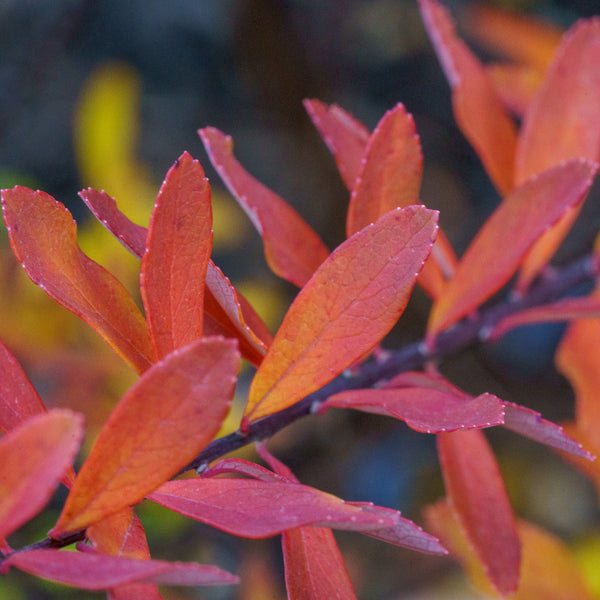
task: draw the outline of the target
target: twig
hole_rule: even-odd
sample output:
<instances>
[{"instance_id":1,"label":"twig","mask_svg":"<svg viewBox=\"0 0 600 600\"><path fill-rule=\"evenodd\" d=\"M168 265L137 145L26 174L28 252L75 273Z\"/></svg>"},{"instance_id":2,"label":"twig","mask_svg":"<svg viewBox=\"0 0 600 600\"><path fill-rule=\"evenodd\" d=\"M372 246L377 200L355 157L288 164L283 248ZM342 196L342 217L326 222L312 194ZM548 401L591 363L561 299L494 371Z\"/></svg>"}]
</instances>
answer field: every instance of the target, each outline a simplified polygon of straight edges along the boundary
<instances>
[{"instance_id":1,"label":"twig","mask_svg":"<svg viewBox=\"0 0 600 600\"><path fill-rule=\"evenodd\" d=\"M382 359L365 362L349 375L340 375L329 384L290 407L252 423L246 435L238 431L213 441L190 463L180 473L193 469L202 470L211 462L233 451L260 440L268 438L297 420L314 412L316 407L332 394L345 390L367 388L405 371L422 368L427 362L438 361L485 339L485 335L503 318L525 309L544 305L563 296L579 284L592 280L600 274L600 260L593 255L587 255L539 280L522 296L502 301L460 322L438 335L433 349L428 349L424 340L394 351L386 352Z\"/></svg>"}]
</instances>

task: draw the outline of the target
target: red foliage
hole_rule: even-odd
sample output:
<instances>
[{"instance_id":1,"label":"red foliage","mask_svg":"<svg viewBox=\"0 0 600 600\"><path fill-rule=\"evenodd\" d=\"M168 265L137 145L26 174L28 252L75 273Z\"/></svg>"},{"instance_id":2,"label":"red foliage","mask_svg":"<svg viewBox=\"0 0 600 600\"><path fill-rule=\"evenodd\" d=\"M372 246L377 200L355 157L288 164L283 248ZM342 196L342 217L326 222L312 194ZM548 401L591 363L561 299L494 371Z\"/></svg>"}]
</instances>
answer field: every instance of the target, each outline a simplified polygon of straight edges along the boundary
<instances>
[{"instance_id":1,"label":"red foliage","mask_svg":"<svg viewBox=\"0 0 600 600\"><path fill-rule=\"evenodd\" d=\"M332 152L350 196L346 221L348 238L330 253L312 228L282 199L251 176L234 157L231 138L211 127L198 131L213 164L262 237L266 259L273 272L301 288L274 336L210 258L212 247L211 188L200 163L184 152L165 177L147 228L129 221L109 195L88 188L79 195L108 230L139 258L144 315L122 283L78 248L76 225L66 208L46 193L18 186L1 192L3 213L14 255L28 274L49 296L87 322L140 375L113 410L74 478L73 462L83 435L81 415L65 409L47 410L13 354L0 342L0 472L0 542L2 574L11 566L48 579L91 590L107 589L114 600L160 598L157 585L216 585L236 583L238 578L213 566L152 560L144 530L132 507L145 499L237 536L253 538L281 535L288 598L356 598L332 529L349 530L427 554L446 554L441 542L393 509L345 500L299 482L291 470L260 446L258 452L271 469L235 457L208 464L228 452L231 438L240 446L268 437L303 414L347 407L399 419L418 431L435 434L448 499L427 509L427 520L451 552L486 579L493 593L524 598L546 574L535 553L548 552L558 563L557 590L586 590L566 552L552 537L515 520L495 457L481 429L499 425L565 452L600 486L599 469L590 466L591 451L600 450L598 292L585 299L557 300L549 294L526 295L570 227L598 171L600 129L599 28L596 19L578 23L565 37L532 99L522 102L523 124L519 131L488 71L458 37L447 10L434 0L419 0L423 20L450 84L456 120L478 154L503 198L459 261L437 226L437 213L424 207L418 199L424 159L413 119L401 103L384 115L372 134L345 110L310 99L304 106ZM572 382L577 396L576 422L565 431L536 412L487 393L472 397L433 372L433 362L468 343L499 336L514 326L541 320L580 319L571 325L557 356L557 365ZM434 300L426 336L407 360L380 351L363 363L400 319L417 280ZM13 552L5 539L41 511L61 479L72 486L48 539ZM239 432L216 440L230 408L242 356L256 366ZM523 305L511 299L487 319L474 313L514 277ZM202 477L172 479L194 462L205 468ZM591 257L578 281L599 274L600 260ZM83 539L74 553L56 549ZM538 598L549 598L547 586Z\"/></svg>"}]
</instances>

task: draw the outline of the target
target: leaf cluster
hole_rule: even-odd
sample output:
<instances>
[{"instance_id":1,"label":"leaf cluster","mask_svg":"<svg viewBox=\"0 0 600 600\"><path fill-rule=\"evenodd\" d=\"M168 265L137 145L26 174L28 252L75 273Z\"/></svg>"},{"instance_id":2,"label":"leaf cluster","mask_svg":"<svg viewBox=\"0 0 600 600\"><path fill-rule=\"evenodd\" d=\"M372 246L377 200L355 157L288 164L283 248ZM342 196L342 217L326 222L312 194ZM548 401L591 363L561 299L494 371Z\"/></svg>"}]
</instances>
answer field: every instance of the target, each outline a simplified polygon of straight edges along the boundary
<instances>
[{"instance_id":1,"label":"leaf cluster","mask_svg":"<svg viewBox=\"0 0 600 600\"><path fill-rule=\"evenodd\" d=\"M600 265L595 253L547 278L548 263L573 224L597 172L600 143L600 21L592 19L578 23L562 37L549 64L522 57L507 69L484 67L456 33L449 12L435 0L419 0L423 20L450 85L456 121L480 157L502 200L459 259L438 225L438 214L419 201L424 156L412 117L400 103L386 113L372 132L342 108L307 99L304 107L332 153L349 194L345 240L330 251L302 216L245 170L234 155L232 138L210 126L198 131L211 162L262 238L266 260L273 272L300 289L273 336L258 314L211 258L213 239L211 186L200 163L185 151L167 172L146 227L130 220L108 193L88 188L79 195L95 216L139 261L140 307L118 278L80 250L75 222L66 208L48 194L20 186L2 191L2 208L12 250L30 279L58 303L84 320L138 376L107 419L77 473L72 466L85 434L82 415L65 408L48 410L9 348L0 342L0 504L0 570L4 575L12 567L71 586L108 592L110 599L161 598L157 585L230 585L240 580L217 566L153 560L135 505L148 501L236 536L254 539L281 535L288 598L355 598L355 594L332 530L349 530L422 553L456 556L476 585L494 596L529 599L592 597L567 548L550 534L515 518L494 453L482 430L499 425L554 448L598 483L600 479L593 459L600 449L598 402L600 302L597 291L584 298L561 298L575 283L597 277ZM257 448L267 467L236 457L222 458L230 450L263 440L308 413L321 414L333 408L355 410L401 420L414 430L435 436L447 496L424 510L427 532L392 508L345 500L304 484L260 442ZM437 372L436 362L467 344L494 339L523 324L553 320L572 321L557 354L557 366L572 382L577 398L576 420L563 429L532 410L487 393L473 397ZM432 298L432 309L422 343L396 351L381 351L380 344L402 315L416 284ZM69 489L62 510L47 539L15 550L6 539L41 511L60 482ZM221 438L218 433L229 414L242 359L256 367L237 433ZM481 306L510 283L509 300L486 310ZM526 74L537 73L536 86L522 86ZM61 550L76 541L77 552Z\"/></svg>"}]
</instances>

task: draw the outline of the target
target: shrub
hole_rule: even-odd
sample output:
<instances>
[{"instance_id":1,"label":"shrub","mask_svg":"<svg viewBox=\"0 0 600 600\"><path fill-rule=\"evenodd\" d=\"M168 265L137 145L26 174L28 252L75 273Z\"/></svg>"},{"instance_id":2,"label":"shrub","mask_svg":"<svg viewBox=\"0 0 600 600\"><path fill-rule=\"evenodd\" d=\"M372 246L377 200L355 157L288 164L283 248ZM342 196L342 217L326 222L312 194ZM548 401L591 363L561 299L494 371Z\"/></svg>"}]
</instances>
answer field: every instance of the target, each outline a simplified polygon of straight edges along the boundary
<instances>
[{"instance_id":1,"label":"shrub","mask_svg":"<svg viewBox=\"0 0 600 600\"><path fill-rule=\"evenodd\" d=\"M551 534L514 516L496 459L482 429L499 426L552 447L597 482L599 472L592 461L600 445L596 394L600 357L597 346L600 306L597 291L581 297L567 296L578 284L596 280L600 267L595 251L556 270L547 265L575 221L598 169L600 85L600 23L594 19L579 22L564 35L548 68L530 62L487 71L456 35L448 12L434 0L419 0L423 19L449 82L457 124L478 153L502 200L459 260L438 225L438 214L419 203L423 158L413 119L401 103L387 112L372 133L342 108L307 99L305 109L332 153L350 194L345 240L332 253L297 212L249 174L234 156L232 139L213 127L198 131L211 162L262 237L266 260L273 272L300 289L273 337L251 305L210 258L212 247L211 187L200 163L184 151L165 177L147 228L131 222L108 194L89 188L79 194L91 211L140 261L139 278L143 312L120 281L79 249L76 227L67 209L48 194L20 186L2 191L2 209L13 253L33 282L92 327L139 376L111 412L76 475L72 465L85 433L80 413L64 408L47 409L9 349L1 343L0 425L5 435L0 442L0 541L2 573L12 567L78 588L107 591L112 598L159 597L157 585L227 585L239 582L237 576L213 565L152 560L136 505L147 500L236 536L254 539L281 535L288 598L354 598L354 590L331 529L350 530L421 553L452 555L462 563L474 584L491 595L515 598L591 598L591 594L567 546ZM342 499L303 483L263 445L265 440L302 417L334 408L355 410L399 419L416 431L435 435L447 497L424 508L425 531L394 509ZM556 366L571 380L577 399L575 421L561 428L531 409L486 393L473 396L455 386L438 371L437 364L469 345L490 343L515 327L545 321L571 321L557 353ZM384 352L379 346L403 313L415 284L419 284L434 304L421 342ZM39 513L61 481L70 490L48 538L13 551L5 539ZM238 431L218 436L229 411L242 359L256 367ZM254 443L266 466L226 454ZM61 550L75 542L77 552Z\"/></svg>"}]
</instances>

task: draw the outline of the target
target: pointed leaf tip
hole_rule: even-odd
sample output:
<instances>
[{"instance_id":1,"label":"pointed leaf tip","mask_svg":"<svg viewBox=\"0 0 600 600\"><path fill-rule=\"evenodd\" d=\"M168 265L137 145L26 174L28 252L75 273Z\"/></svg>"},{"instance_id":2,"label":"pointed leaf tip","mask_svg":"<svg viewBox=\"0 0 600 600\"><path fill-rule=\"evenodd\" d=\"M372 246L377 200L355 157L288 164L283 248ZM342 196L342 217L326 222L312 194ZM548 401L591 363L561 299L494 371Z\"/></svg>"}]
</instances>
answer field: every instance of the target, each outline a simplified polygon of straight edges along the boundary
<instances>
[{"instance_id":1,"label":"pointed leaf tip","mask_svg":"<svg viewBox=\"0 0 600 600\"><path fill-rule=\"evenodd\" d=\"M420 204L419 197L423 161L420 142L413 119L402 104L398 104L384 115L370 137L355 186L352 192L347 218L347 233L348 237L376 220L385 213L398 207L403 208L410 205Z\"/></svg>"},{"instance_id":2,"label":"pointed leaf tip","mask_svg":"<svg viewBox=\"0 0 600 600\"><path fill-rule=\"evenodd\" d=\"M248 173L236 159L233 153L233 143L231 138L215 128L207 127L198 131L212 164L229 190L248 215L263 240L266 260L274 273L300 287L304 285L330 253L315 232L290 205Z\"/></svg>"},{"instance_id":3,"label":"pointed leaf tip","mask_svg":"<svg viewBox=\"0 0 600 600\"><path fill-rule=\"evenodd\" d=\"M146 228L136 224L123 214L118 208L115 200L104 191L99 191L89 188L77 193L101 224L117 238L131 253L140 258L143 256L148 232Z\"/></svg>"},{"instance_id":4,"label":"pointed leaf tip","mask_svg":"<svg viewBox=\"0 0 600 600\"><path fill-rule=\"evenodd\" d=\"M437 213L418 206L392 210L347 240L332 253L298 295L288 311L251 385L245 416L249 422L287 407L324 385L373 348L390 330L403 312L419 272L428 256L437 232Z\"/></svg>"},{"instance_id":5,"label":"pointed leaf tip","mask_svg":"<svg viewBox=\"0 0 600 600\"><path fill-rule=\"evenodd\" d=\"M328 147L334 158L343 181L350 192L352 192L356 184L367 145L371 134L365 126L346 111L336 105L328 105L317 100L307 99L304 104L306 110L322 138Z\"/></svg>"}]
</instances>

